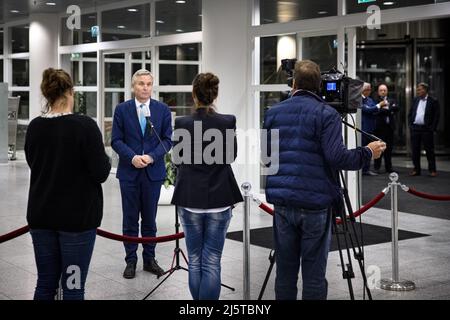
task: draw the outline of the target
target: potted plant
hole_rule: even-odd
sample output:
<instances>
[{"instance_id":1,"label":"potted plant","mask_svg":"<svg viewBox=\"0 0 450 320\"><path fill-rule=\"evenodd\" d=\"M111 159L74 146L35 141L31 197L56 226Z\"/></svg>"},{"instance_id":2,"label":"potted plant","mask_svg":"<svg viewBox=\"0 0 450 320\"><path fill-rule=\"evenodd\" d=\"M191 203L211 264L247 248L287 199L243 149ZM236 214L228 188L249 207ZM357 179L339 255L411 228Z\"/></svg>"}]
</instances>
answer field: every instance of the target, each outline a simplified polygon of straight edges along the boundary
<instances>
[{"instance_id":1,"label":"potted plant","mask_svg":"<svg viewBox=\"0 0 450 320\"><path fill-rule=\"evenodd\" d=\"M171 200L173 195L176 175L176 170L172 162L170 153L166 153L164 158L166 171L166 178L162 186L161 187L161 192L159 202L160 205L170 205Z\"/></svg>"}]
</instances>

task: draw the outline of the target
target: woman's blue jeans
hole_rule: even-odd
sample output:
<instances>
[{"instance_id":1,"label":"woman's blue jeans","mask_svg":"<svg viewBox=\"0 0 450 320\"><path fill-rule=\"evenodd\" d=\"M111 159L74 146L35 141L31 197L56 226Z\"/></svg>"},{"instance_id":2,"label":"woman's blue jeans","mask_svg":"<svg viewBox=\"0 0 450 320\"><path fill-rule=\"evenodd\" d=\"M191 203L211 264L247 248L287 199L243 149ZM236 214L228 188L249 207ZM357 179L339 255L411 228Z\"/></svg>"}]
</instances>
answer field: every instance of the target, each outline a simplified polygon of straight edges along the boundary
<instances>
[{"instance_id":1,"label":"woman's blue jeans","mask_svg":"<svg viewBox=\"0 0 450 320\"><path fill-rule=\"evenodd\" d=\"M331 215L327 209L321 210L309 210L298 208L275 206L274 229L275 256L276 266L275 295L277 300L297 300L297 286L299 269L301 263L303 288L302 295L302 300L326 300L328 285L326 278L326 269L331 237Z\"/></svg>"},{"instance_id":2,"label":"woman's blue jeans","mask_svg":"<svg viewBox=\"0 0 450 320\"><path fill-rule=\"evenodd\" d=\"M34 300L54 300L60 280L63 292L63 300L84 300L84 288L90 262L94 246L96 234L96 230L94 229L83 232L67 232L38 229L30 230L33 243L38 274L37 284L34 296Z\"/></svg>"},{"instance_id":3,"label":"woman's blue jeans","mask_svg":"<svg viewBox=\"0 0 450 320\"><path fill-rule=\"evenodd\" d=\"M179 208L178 212L184 231L189 260L189 286L191 294L194 300L218 300L220 295L221 285L221 258L226 236L227 230L232 216L231 209L217 213L193 213L183 208Z\"/></svg>"}]
</instances>

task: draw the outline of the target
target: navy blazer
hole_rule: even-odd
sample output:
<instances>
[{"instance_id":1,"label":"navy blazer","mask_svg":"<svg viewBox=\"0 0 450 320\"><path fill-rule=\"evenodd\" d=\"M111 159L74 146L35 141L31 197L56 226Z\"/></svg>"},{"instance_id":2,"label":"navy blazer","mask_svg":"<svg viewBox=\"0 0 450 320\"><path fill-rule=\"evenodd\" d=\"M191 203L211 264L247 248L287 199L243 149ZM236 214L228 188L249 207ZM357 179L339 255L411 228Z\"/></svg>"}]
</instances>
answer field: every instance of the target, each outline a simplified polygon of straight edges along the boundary
<instances>
[{"instance_id":1,"label":"navy blazer","mask_svg":"<svg viewBox=\"0 0 450 320\"><path fill-rule=\"evenodd\" d=\"M373 133L375 131L377 118L376 115L378 114L379 110L374 100L370 97L366 97L362 99L363 104L362 107L362 130L369 133Z\"/></svg>"},{"instance_id":2,"label":"navy blazer","mask_svg":"<svg viewBox=\"0 0 450 320\"><path fill-rule=\"evenodd\" d=\"M111 145L114 150L119 156L119 163L116 176L119 180L130 181L135 181L140 170L145 170L148 177L151 181L161 181L165 179L166 175L164 157L166 150L170 150L172 145L171 138L172 134L171 115L170 111L167 105L151 98L150 105L151 121L165 148L163 147L155 133L147 126L143 136L136 109L135 99L131 99L120 104L115 108L113 123ZM155 160L152 164L143 169L136 169L132 163L132 160L135 155L142 155L143 153L150 156Z\"/></svg>"},{"instance_id":3,"label":"navy blazer","mask_svg":"<svg viewBox=\"0 0 450 320\"><path fill-rule=\"evenodd\" d=\"M215 112L207 113L203 107L191 115L176 118L175 124L173 162L180 165L177 168L177 178L173 197L171 203L183 207L208 209L232 206L243 201L243 199L230 164L234 161L237 155L237 141L235 133L236 127L236 119L234 115L219 114ZM223 154L223 159L217 159L220 163L206 163L204 158L200 157L200 161L196 161L196 153L200 151L202 156L206 149L212 147L213 143L204 137L205 132L212 130L219 131L222 137L221 141ZM177 150L177 146L180 142L180 138L183 143L190 146L190 154L184 155L183 149ZM190 140L183 142L182 130L190 133ZM199 136L195 128L195 122L201 123L202 130ZM220 139L213 141L216 146ZM196 150L196 146L201 146L200 150ZM217 150L214 146L214 155ZM227 130L233 134L228 135Z\"/></svg>"},{"instance_id":4,"label":"navy blazer","mask_svg":"<svg viewBox=\"0 0 450 320\"><path fill-rule=\"evenodd\" d=\"M440 110L439 102L435 99L429 96L428 95L427 101L424 119L424 124L427 129L431 131L436 131L439 122ZM412 126L415 120L418 106L421 98L416 97L413 102L413 104L408 115L408 120L409 126Z\"/></svg>"}]
</instances>

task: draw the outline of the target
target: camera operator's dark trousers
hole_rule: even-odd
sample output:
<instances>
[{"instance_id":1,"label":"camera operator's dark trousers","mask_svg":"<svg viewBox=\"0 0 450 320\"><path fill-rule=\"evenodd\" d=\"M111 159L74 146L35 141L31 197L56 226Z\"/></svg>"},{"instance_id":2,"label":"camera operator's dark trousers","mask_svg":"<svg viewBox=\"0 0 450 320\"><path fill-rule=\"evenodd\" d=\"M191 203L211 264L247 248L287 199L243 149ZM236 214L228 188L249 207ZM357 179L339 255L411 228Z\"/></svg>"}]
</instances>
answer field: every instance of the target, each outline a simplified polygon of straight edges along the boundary
<instances>
[{"instance_id":1,"label":"camera operator's dark trousers","mask_svg":"<svg viewBox=\"0 0 450 320\"><path fill-rule=\"evenodd\" d=\"M394 132L391 127L387 124L383 124L375 129L375 135L381 139L386 143L386 148L383 154L380 158L374 160L374 169L378 171L381 167L382 158L384 158L386 172L392 172L393 169L392 164L392 154L394 138Z\"/></svg>"},{"instance_id":2,"label":"camera operator's dark trousers","mask_svg":"<svg viewBox=\"0 0 450 320\"><path fill-rule=\"evenodd\" d=\"M421 165L420 161L421 155L421 145L423 141L423 143L427 158L428 162L428 169L431 173L436 171L436 165L434 147L434 132L422 125L414 125L414 123L411 127L411 138L412 154L412 158L414 166L414 170L419 174L421 173Z\"/></svg>"},{"instance_id":3,"label":"camera operator's dark trousers","mask_svg":"<svg viewBox=\"0 0 450 320\"><path fill-rule=\"evenodd\" d=\"M278 300L297 300L297 286L299 269L301 263L303 288L302 297L303 300L325 300L327 296L328 283L325 277L329 249L331 236L331 216L327 209L319 210L309 210L298 208L275 206L274 226L275 262L276 260L275 298Z\"/></svg>"}]
</instances>

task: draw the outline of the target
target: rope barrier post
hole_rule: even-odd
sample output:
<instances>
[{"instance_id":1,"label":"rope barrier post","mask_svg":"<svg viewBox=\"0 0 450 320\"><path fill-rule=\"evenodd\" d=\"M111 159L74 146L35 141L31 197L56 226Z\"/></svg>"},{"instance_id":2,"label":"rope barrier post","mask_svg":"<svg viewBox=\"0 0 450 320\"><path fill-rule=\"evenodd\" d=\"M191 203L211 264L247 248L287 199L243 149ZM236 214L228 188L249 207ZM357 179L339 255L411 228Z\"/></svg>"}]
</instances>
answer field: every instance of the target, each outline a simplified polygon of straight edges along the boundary
<instances>
[{"instance_id":1,"label":"rope barrier post","mask_svg":"<svg viewBox=\"0 0 450 320\"><path fill-rule=\"evenodd\" d=\"M400 280L399 275L399 266L398 243L398 187L400 184L398 181L398 174L394 172L389 175L391 182L389 185L391 190L391 194L392 232L392 279L382 279L380 283L380 287L385 290L394 291L407 291L414 290L415 286L414 282L406 280Z\"/></svg>"},{"instance_id":2,"label":"rope barrier post","mask_svg":"<svg viewBox=\"0 0 450 320\"><path fill-rule=\"evenodd\" d=\"M246 182L241 185L241 189L243 192L244 204L243 227L243 300L250 300L250 225L249 221L250 215L250 208L251 196L250 192L251 188L251 183Z\"/></svg>"}]
</instances>

